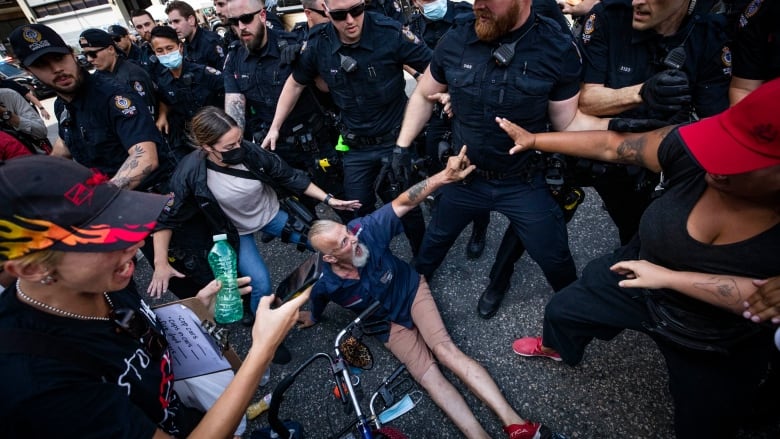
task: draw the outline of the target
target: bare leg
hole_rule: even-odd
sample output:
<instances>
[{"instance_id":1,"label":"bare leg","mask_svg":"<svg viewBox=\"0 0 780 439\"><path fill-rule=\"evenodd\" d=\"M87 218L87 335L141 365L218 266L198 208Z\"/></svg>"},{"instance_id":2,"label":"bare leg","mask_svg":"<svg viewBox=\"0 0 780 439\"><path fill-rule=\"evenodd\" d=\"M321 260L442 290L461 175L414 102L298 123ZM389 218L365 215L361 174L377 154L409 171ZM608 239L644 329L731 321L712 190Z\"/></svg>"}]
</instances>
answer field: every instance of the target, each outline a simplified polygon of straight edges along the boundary
<instances>
[{"instance_id":1,"label":"bare leg","mask_svg":"<svg viewBox=\"0 0 780 439\"><path fill-rule=\"evenodd\" d=\"M426 390L433 400L446 414L467 438L478 438L489 439L490 437L480 424L466 403L463 397L457 390L442 374L438 367L433 363L430 368L424 373L420 381L421 386Z\"/></svg>"}]
</instances>

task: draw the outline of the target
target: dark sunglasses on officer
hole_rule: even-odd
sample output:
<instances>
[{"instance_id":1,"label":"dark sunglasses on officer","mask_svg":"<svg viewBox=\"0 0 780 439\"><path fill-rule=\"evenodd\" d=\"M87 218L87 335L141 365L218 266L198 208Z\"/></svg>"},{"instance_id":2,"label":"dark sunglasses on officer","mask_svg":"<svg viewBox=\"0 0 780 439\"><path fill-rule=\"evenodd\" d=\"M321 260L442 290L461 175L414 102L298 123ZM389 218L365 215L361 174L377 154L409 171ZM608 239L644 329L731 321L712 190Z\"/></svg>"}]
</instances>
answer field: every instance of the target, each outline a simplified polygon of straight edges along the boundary
<instances>
[{"instance_id":1,"label":"dark sunglasses on officer","mask_svg":"<svg viewBox=\"0 0 780 439\"><path fill-rule=\"evenodd\" d=\"M329 14L332 20L337 21L343 21L347 19L347 13L354 18L356 18L363 14L365 10L365 2L360 2L360 3L348 9L333 10L328 8Z\"/></svg>"},{"instance_id":2,"label":"dark sunglasses on officer","mask_svg":"<svg viewBox=\"0 0 780 439\"><path fill-rule=\"evenodd\" d=\"M226 19L228 25L233 26L238 26L239 22L247 25L253 22L255 16L263 11L265 9L261 9L254 12L249 13L240 15L237 17L231 17Z\"/></svg>"}]
</instances>

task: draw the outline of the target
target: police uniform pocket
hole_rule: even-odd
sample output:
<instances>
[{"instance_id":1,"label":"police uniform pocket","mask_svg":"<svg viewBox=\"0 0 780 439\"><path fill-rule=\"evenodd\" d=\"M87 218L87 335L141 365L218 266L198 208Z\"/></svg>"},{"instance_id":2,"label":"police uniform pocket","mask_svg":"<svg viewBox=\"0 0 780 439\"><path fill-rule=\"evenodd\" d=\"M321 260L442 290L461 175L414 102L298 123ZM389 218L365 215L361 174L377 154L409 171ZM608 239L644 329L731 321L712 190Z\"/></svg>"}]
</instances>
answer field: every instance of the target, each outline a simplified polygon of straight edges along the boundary
<instances>
[{"instance_id":1,"label":"police uniform pocket","mask_svg":"<svg viewBox=\"0 0 780 439\"><path fill-rule=\"evenodd\" d=\"M465 112L472 110L481 112L483 105L480 98L480 89L476 83L476 76L474 71L470 70L466 70L451 73L451 77L447 78L448 84L448 89L451 97L451 101L454 111L458 112L463 117Z\"/></svg>"},{"instance_id":2,"label":"police uniform pocket","mask_svg":"<svg viewBox=\"0 0 780 439\"><path fill-rule=\"evenodd\" d=\"M528 115L535 116L542 113L546 113L549 100L549 94L552 88L552 82L531 78L526 75L521 75L514 78L513 84L506 88L506 95L503 99L503 105Z\"/></svg>"}]
</instances>

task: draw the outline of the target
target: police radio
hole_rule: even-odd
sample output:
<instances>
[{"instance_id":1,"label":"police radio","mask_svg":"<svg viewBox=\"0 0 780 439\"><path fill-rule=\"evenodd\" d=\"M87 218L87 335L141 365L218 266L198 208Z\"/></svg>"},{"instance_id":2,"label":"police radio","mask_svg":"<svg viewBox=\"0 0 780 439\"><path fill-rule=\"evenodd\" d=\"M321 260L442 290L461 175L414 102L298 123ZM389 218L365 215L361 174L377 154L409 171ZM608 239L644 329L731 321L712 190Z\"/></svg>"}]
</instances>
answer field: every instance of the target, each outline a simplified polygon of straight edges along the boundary
<instances>
[{"instance_id":1,"label":"police radio","mask_svg":"<svg viewBox=\"0 0 780 439\"><path fill-rule=\"evenodd\" d=\"M509 43L504 43L494 50L493 49L492 55L497 65L501 67L505 67L509 65L513 59L515 55L515 48L519 40Z\"/></svg>"},{"instance_id":2,"label":"police radio","mask_svg":"<svg viewBox=\"0 0 780 439\"><path fill-rule=\"evenodd\" d=\"M340 60L340 67L347 73L354 72L357 68L357 62L353 57L342 55L344 54L339 54Z\"/></svg>"}]
</instances>

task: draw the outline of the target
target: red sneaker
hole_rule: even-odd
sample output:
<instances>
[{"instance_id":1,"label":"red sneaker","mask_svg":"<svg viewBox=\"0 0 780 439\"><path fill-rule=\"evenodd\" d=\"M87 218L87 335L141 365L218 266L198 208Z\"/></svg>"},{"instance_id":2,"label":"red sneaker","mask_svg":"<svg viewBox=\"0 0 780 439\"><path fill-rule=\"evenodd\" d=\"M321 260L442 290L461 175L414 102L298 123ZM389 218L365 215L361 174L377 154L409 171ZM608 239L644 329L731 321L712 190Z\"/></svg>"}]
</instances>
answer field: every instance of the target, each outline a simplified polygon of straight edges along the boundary
<instances>
[{"instance_id":1,"label":"red sneaker","mask_svg":"<svg viewBox=\"0 0 780 439\"><path fill-rule=\"evenodd\" d=\"M509 439L541 439L540 431L543 424L528 422L525 424L513 424L503 427L504 432L508 435Z\"/></svg>"},{"instance_id":2,"label":"red sneaker","mask_svg":"<svg viewBox=\"0 0 780 439\"><path fill-rule=\"evenodd\" d=\"M522 356L531 357L543 357L551 359L555 361L562 361L561 356L557 353L549 353L542 351L542 337L524 337L514 341L512 346L515 353Z\"/></svg>"}]
</instances>

